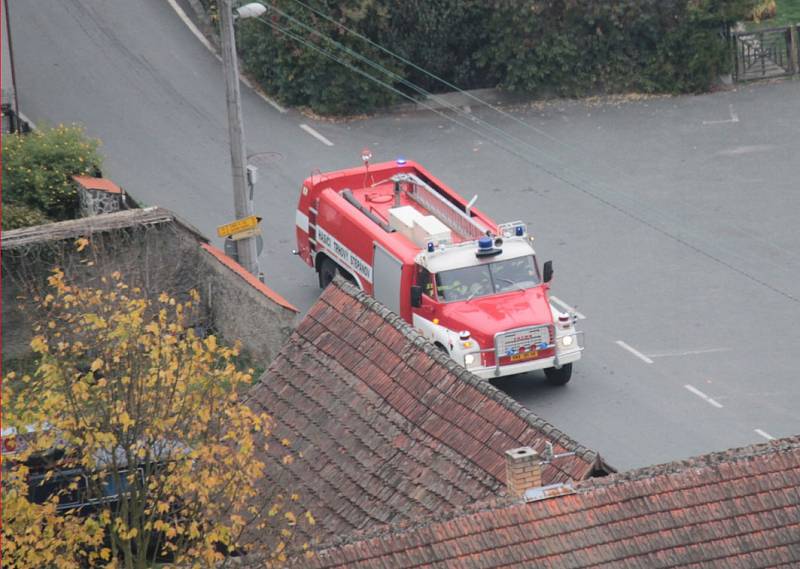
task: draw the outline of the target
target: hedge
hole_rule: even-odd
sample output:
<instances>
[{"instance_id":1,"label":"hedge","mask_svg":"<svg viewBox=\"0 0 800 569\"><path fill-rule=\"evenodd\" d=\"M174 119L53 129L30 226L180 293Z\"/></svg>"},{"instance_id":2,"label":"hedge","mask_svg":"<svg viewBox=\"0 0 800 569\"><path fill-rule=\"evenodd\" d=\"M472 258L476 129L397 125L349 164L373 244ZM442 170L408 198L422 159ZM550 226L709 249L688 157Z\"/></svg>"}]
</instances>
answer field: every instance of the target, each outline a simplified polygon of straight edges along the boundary
<instances>
[{"instance_id":1,"label":"hedge","mask_svg":"<svg viewBox=\"0 0 800 569\"><path fill-rule=\"evenodd\" d=\"M79 206L76 187L69 178L73 175L96 175L102 162L97 150L99 142L86 136L80 127L60 125L54 128L45 128L26 134L9 134L2 137L2 179L3 183L2 202L5 210L3 216L4 228L9 229L9 225L36 224L48 219L55 221L71 219L77 216Z\"/></svg>"},{"instance_id":2,"label":"hedge","mask_svg":"<svg viewBox=\"0 0 800 569\"><path fill-rule=\"evenodd\" d=\"M240 21L237 36L244 66L268 92L289 105L307 107L324 115L367 112L404 99L403 95L418 96L398 79L380 75L390 87L378 85L362 74L379 75L375 70L331 42L337 42L431 92L451 90L409 65L344 31L338 24L348 27L461 88L502 87L515 92L578 95L601 92L694 92L707 90L729 64L725 35L730 24L745 17L758 0L405 0L303 0L336 22L332 23L293 0L271 0L272 9L259 21ZM312 30L304 29L290 18L297 19ZM296 34L302 41L290 38L284 31Z\"/></svg>"}]
</instances>

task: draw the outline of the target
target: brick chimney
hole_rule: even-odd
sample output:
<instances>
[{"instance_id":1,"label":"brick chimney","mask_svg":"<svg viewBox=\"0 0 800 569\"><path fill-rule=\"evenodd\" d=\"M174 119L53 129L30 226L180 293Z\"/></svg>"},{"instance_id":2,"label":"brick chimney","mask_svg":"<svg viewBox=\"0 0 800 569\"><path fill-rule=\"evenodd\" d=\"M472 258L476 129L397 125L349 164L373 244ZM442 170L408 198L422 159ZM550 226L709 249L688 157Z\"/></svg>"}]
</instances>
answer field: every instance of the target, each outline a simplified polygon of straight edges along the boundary
<instances>
[{"instance_id":1,"label":"brick chimney","mask_svg":"<svg viewBox=\"0 0 800 569\"><path fill-rule=\"evenodd\" d=\"M506 451L506 483L509 494L519 497L523 497L527 489L542 487L542 462L538 453L532 447L521 447Z\"/></svg>"}]
</instances>

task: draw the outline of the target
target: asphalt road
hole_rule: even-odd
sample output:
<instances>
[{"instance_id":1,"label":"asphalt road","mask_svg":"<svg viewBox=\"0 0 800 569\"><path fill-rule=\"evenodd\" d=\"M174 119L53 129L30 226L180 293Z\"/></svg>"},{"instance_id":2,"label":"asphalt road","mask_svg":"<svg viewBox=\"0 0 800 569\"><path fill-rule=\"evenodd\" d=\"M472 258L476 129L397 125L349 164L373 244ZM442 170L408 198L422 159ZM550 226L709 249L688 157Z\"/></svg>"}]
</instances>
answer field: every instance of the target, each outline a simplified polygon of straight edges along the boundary
<instances>
[{"instance_id":1,"label":"asphalt road","mask_svg":"<svg viewBox=\"0 0 800 569\"><path fill-rule=\"evenodd\" d=\"M299 183L312 172L356 165L365 145L379 161L401 155L418 160L464 195L479 194L478 205L499 221L524 219L535 233L540 258L555 260L554 293L588 317L580 322L588 347L568 387L550 388L539 374L500 380L495 384L621 469L655 463L800 432L800 386L795 358L800 347L800 255L798 158L800 149L800 81L746 86L710 95L609 102L560 102L510 109L507 117L474 106L460 120L470 131L433 112L397 114L344 123L322 123L293 112L281 112L248 89L243 90L248 154L259 156L260 172L255 211L266 219L265 249L260 260L269 285L305 310L318 295L315 274L288 253L293 246L294 211ZM13 4L11 14L21 110L37 123L78 122L103 141L106 173L143 202L171 208L208 235L233 217L223 78L220 65L163 0L47 0ZM511 153L492 144L498 133L478 128L470 116L502 129Z\"/></svg>"}]
</instances>

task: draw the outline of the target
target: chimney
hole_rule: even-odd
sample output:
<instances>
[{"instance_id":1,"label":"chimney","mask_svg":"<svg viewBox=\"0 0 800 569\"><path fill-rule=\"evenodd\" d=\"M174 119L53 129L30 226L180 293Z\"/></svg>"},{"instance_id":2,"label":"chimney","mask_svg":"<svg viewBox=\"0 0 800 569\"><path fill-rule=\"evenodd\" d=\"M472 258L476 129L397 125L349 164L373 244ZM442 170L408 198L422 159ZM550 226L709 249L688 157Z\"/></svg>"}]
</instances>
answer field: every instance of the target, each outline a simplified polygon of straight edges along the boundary
<instances>
[{"instance_id":1,"label":"chimney","mask_svg":"<svg viewBox=\"0 0 800 569\"><path fill-rule=\"evenodd\" d=\"M538 453L532 447L521 447L506 451L506 481L509 494L519 497L523 497L528 489L542 487L542 462Z\"/></svg>"}]
</instances>

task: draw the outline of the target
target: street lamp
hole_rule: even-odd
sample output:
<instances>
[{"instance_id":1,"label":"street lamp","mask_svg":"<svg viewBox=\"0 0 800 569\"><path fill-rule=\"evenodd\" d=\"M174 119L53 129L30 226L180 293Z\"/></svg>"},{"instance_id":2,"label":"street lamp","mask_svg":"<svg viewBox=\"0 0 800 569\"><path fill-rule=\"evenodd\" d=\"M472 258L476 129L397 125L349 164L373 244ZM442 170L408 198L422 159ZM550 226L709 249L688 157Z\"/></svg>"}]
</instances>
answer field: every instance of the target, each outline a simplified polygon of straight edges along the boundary
<instances>
[{"instance_id":1,"label":"street lamp","mask_svg":"<svg viewBox=\"0 0 800 569\"><path fill-rule=\"evenodd\" d=\"M230 0L220 0L220 31L222 46L223 66L226 82L226 94L233 184L235 216L240 219L253 215L253 205L247 194L247 179L245 145L240 92L238 64L234 36L234 12ZM236 242L238 261L244 268L258 277L260 272L255 237L247 237ZM266 7L259 3L249 3L235 10L236 16L241 19L257 17L266 12Z\"/></svg>"}]
</instances>

